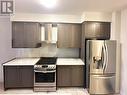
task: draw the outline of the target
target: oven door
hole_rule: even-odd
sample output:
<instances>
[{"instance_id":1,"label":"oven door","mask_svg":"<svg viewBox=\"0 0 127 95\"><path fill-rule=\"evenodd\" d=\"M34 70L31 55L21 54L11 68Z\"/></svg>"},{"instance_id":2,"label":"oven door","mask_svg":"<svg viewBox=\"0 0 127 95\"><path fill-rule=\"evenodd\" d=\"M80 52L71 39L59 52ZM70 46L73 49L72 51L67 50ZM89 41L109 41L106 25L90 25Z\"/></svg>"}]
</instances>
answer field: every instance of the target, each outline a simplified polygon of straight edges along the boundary
<instances>
[{"instance_id":1,"label":"oven door","mask_svg":"<svg viewBox=\"0 0 127 95\"><path fill-rule=\"evenodd\" d=\"M34 86L56 86L56 70L50 71L42 71L34 70Z\"/></svg>"}]
</instances>

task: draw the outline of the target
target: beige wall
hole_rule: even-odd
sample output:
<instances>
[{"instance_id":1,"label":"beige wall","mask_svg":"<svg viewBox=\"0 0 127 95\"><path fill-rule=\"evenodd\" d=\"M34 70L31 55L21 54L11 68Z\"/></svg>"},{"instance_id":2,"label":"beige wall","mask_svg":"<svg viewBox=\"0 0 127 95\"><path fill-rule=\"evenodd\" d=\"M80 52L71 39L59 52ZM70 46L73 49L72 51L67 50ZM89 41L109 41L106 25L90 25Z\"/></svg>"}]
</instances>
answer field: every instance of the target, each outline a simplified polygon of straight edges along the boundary
<instances>
[{"instance_id":1,"label":"beige wall","mask_svg":"<svg viewBox=\"0 0 127 95\"><path fill-rule=\"evenodd\" d=\"M104 12L106 13L100 12L84 12L81 17L81 21L83 22L84 21L98 21L111 22L112 18L112 13L108 13Z\"/></svg>"},{"instance_id":2,"label":"beige wall","mask_svg":"<svg viewBox=\"0 0 127 95\"><path fill-rule=\"evenodd\" d=\"M27 21L42 22L60 22L75 23L81 23L81 19L80 15L64 15L50 14L37 14L23 13L15 13L15 15L11 16L11 20L14 21Z\"/></svg>"},{"instance_id":3,"label":"beige wall","mask_svg":"<svg viewBox=\"0 0 127 95\"><path fill-rule=\"evenodd\" d=\"M15 57L15 54L12 48L11 47L11 27L10 18L6 16L0 16L0 82L3 81L3 74L2 63L3 63Z\"/></svg>"},{"instance_id":4,"label":"beige wall","mask_svg":"<svg viewBox=\"0 0 127 95\"><path fill-rule=\"evenodd\" d=\"M121 12L120 11L116 11L112 13L112 17L111 30L111 40L116 40L117 42L117 50L116 63L117 61L116 66L116 93L119 93L120 91L120 76L121 78L120 73L120 71L121 67L120 69L121 63L121 46L120 42L121 28Z\"/></svg>"},{"instance_id":5,"label":"beige wall","mask_svg":"<svg viewBox=\"0 0 127 95\"><path fill-rule=\"evenodd\" d=\"M11 20L14 21L29 21L44 22L60 22L75 23L82 23L84 21L100 21L111 22L112 18L112 14L107 12L108 13L98 12L85 12L81 15L65 15L49 14L37 14L21 13L15 13L15 15L11 16Z\"/></svg>"},{"instance_id":6,"label":"beige wall","mask_svg":"<svg viewBox=\"0 0 127 95\"><path fill-rule=\"evenodd\" d=\"M120 43L118 47L119 50L121 50L117 52L118 56L117 54L117 61L118 63L119 61L119 65L117 62L118 65L117 64L117 69L121 70L118 72L117 70L118 74L120 71L120 95L127 95L127 49L126 51L127 47L127 8L120 11L117 11L112 13L112 26L111 39L119 41L117 42ZM118 81L117 85L119 83ZM118 89L117 90L118 92Z\"/></svg>"},{"instance_id":7,"label":"beige wall","mask_svg":"<svg viewBox=\"0 0 127 95\"><path fill-rule=\"evenodd\" d=\"M121 29L121 11L116 11L112 13L112 20L111 27L112 25L111 32L111 39L114 40L118 40L116 41L120 42L120 37L121 31L120 33Z\"/></svg>"},{"instance_id":8,"label":"beige wall","mask_svg":"<svg viewBox=\"0 0 127 95\"><path fill-rule=\"evenodd\" d=\"M122 57L121 60L121 95L127 95L127 8L121 11L121 40L120 38L121 42L120 40L121 44L121 49L122 47L121 51L122 55L120 56Z\"/></svg>"}]
</instances>

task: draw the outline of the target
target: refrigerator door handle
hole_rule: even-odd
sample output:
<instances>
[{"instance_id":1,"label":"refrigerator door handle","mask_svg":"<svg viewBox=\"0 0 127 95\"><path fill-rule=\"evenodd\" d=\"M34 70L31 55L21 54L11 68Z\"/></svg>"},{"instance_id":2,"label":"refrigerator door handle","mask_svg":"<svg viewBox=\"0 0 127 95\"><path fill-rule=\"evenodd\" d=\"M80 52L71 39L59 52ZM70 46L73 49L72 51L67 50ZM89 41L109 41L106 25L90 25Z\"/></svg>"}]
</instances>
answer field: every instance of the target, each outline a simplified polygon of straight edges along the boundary
<instances>
[{"instance_id":1,"label":"refrigerator door handle","mask_svg":"<svg viewBox=\"0 0 127 95\"><path fill-rule=\"evenodd\" d=\"M108 63L107 65L108 61L108 49L106 43L103 45L105 46L106 54L106 58L104 71L107 69Z\"/></svg>"},{"instance_id":2,"label":"refrigerator door handle","mask_svg":"<svg viewBox=\"0 0 127 95\"><path fill-rule=\"evenodd\" d=\"M111 78L115 76L116 75L112 74L110 75L92 75L93 77L100 78Z\"/></svg>"},{"instance_id":3,"label":"refrigerator door handle","mask_svg":"<svg viewBox=\"0 0 127 95\"><path fill-rule=\"evenodd\" d=\"M106 49L104 45L102 46L104 54L104 60L103 67L103 71L104 73L106 62Z\"/></svg>"}]
</instances>

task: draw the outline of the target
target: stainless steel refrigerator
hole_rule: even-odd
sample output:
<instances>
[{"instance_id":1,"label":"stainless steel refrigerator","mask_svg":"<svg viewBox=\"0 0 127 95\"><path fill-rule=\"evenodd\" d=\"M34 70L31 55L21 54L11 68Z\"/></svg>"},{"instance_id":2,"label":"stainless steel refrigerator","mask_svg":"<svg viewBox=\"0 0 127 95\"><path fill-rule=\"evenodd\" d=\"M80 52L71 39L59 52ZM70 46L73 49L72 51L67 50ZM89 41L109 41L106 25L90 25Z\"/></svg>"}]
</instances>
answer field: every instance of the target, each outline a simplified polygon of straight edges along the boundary
<instances>
[{"instance_id":1,"label":"stainless steel refrigerator","mask_svg":"<svg viewBox=\"0 0 127 95\"><path fill-rule=\"evenodd\" d=\"M87 68L86 66L87 75L86 73L87 77L87 84L88 90L90 94L108 94L115 93L115 85L116 69L116 41L112 40L88 40L86 44L86 64Z\"/></svg>"}]
</instances>

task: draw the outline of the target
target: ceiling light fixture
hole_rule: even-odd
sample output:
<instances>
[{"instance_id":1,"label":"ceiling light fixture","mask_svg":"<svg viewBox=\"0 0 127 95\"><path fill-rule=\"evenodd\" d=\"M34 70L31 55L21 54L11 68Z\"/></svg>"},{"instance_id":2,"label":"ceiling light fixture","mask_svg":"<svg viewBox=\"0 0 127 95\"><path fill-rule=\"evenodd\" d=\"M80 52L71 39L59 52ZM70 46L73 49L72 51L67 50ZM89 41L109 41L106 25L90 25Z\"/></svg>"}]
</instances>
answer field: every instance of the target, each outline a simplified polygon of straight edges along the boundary
<instances>
[{"instance_id":1,"label":"ceiling light fixture","mask_svg":"<svg viewBox=\"0 0 127 95\"><path fill-rule=\"evenodd\" d=\"M55 7L55 6L57 2L57 0L40 0L40 3L44 6L48 8L52 8Z\"/></svg>"}]
</instances>

